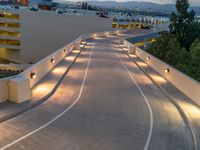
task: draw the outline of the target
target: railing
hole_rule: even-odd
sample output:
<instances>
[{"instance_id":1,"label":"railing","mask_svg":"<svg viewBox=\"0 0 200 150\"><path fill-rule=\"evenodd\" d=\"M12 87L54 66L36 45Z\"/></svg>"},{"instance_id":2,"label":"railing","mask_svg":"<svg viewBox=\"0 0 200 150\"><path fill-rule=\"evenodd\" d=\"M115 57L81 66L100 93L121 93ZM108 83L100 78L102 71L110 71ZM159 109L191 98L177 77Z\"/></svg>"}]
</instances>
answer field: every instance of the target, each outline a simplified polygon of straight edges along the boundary
<instances>
[{"instance_id":1,"label":"railing","mask_svg":"<svg viewBox=\"0 0 200 150\"><path fill-rule=\"evenodd\" d=\"M105 36L109 34L110 35L114 34L118 34L126 32L126 30L116 30L112 31L102 32L97 33L93 33L85 35L82 35L72 42L59 49L53 53L49 55L40 61L25 70L17 76L14 76L10 78L6 78L0 79L0 103L5 101L8 100L9 100L10 95L9 89L10 91L9 84L9 80L13 78L25 77L25 78L29 79L30 83L30 89L35 85L49 72L64 58L72 51L74 47L79 47L82 40L86 40L97 36ZM54 63L51 62L53 61Z\"/></svg>"},{"instance_id":2,"label":"railing","mask_svg":"<svg viewBox=\"0 0 200 150\"><path fill-rule=\"evenodd\" d=\"M200 83L188 76L184 74L178 70L171 66L160 60L154 56L143 50L135 46L126 40L124 40L121 44L128 48L130 53L134 54L141 59L147 64L153 68L153 69L170 82L177 88L181 91L187 96L193 100L196 104L200 105Z\"/></svg>"}]
</instances>

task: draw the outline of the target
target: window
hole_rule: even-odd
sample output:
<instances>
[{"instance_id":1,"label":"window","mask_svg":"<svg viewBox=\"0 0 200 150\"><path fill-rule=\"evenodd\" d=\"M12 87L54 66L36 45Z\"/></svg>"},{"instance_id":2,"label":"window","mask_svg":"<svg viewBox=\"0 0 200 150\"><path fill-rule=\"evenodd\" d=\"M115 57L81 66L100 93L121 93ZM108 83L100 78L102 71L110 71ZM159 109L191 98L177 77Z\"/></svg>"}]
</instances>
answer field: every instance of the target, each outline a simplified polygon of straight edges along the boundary
<instances>
[{"instance_id":1,"label":"window","mask_svg":"<svg viewBox=\"0 0 200 150\"><path fill-rule=\"evenodd\" d=\"M13 19L19 19L19 14L15 14L6 12L0 12L0 18L4 18Z\"/></svg>"},{"instance_id":2,"label":"window","mask_svg":"<svg viewBox=\"0 0 200 150\"><path fill-rule=\"evenodd\" d=\"M0 27L6 27L19 28L20 24L19 23L9 22L0 22Z\"/></svg>"},{"instance_id":3,"label":"window","mask_svg":"<svg viewBox=\"0 0 200 150\"><path fill-rule=\"evenodd\" d=\"M0 39L0 44L7 45L13 45L20 46L20 41L18 40L4 39Z\"/></svg>"},{"instance_id":4,"label":"window","mask_svg":"<svg viewBox=\"0 0 200 150\"><path fill-rule=\"evenodd\" d=\"M11 36L20 37L20 33L16 31L8 31L0 30L0 36Z\"/></svg>"}]
</instances>

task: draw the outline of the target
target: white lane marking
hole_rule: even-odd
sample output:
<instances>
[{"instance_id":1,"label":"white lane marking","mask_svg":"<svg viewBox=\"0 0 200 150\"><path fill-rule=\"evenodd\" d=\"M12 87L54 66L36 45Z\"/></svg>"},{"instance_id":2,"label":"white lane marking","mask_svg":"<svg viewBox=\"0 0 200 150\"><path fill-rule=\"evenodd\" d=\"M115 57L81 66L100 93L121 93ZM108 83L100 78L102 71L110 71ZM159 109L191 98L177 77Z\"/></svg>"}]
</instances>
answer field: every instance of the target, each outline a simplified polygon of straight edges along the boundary
<instances>
[{"instance_id":1,"label":"white lane marking","mask_svg":"<svg viewBox=\"0 0 200 150\"><path fill-rule=\"evenodd\" d=\"M94 48L94 42L93 45L92 49L90 53L89 59L87 65L86 72L85 70L84 77L82 83L81 88L79 92L79 94L75 101L67 108L61 113L51 120L42 126L32 131L18 139L8 144L1 148L0 149L0 150L4 150L21 141L24 139L25 139L30 136L43 129L51 124L61 117L71 109L79 100L82 94L86 79L89 67L91 60L92 53Z\"/></svg>"},{"instance_id":2,"label":"white lane marking","mask_svg":"<svg viewBox=\"0 0 200 150\"><path fill-rule=\"evenodd\" d=\"M119 55L117 51L117 55L124 67L127 71L132 80L135 84L138 89L143 97L148 107L150 114L150 124L149 131L146 143L145 144L144 150L148 150L152 134L153 128L153 113L150 105L144 93L133 77L130 71L126 65L125 66L124 62Z\"/></svg>"}]
</instances>

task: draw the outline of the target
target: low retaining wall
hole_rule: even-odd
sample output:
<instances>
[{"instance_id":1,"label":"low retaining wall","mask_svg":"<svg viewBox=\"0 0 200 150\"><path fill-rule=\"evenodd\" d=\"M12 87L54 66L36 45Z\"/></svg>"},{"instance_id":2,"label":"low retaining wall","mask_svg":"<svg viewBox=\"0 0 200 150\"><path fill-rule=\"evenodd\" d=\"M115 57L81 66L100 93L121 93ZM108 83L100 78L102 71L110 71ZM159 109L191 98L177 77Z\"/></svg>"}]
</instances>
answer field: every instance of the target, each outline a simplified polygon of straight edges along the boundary
<instances>
[{"instance_id":1,"label":"low retaining wall","mask_svg":"<svg viewBox=\"0 0 200 150\"><path fill-rule=\"evenodd\" d=\"M200 105L200 83L188 76L184 74L178 70L162 61L154 56L141 49L137 47L125 40L123 44L130 49L132 49L134 53L146 63L150 66L156 71L170 82L187 96L193 100L196 104Z\"/></svg>"},{"instance_id":2,"label":"low retaining wall","mask_svg":"<svg viewBox=\"0 0 200 150\"><path fill-rule=\"evenodd\" d=\"M30 89L35 85L50 71L67 55L72 51L75 46L75 48L79 47L82 40L87 40L87 39L96 37L101 36L111 35L124 33L127 31L125 30L115 30L113 31L101 32L97 33L93 33L85 35L82 35L74 41L70 43L51 54L46 57L40 61L30 67L17 76L12 76L14 77L8 78L0 79L0 103L6 101L7 99L8 101L10 97L9 90L9 81L11 78L20 77L24 77L30 80ZM31 79L31 75L33 72L36 76L36 78L35 79ZM54 61L54 63L51 62L52 58Z\"/></svg>"}]
</instances>

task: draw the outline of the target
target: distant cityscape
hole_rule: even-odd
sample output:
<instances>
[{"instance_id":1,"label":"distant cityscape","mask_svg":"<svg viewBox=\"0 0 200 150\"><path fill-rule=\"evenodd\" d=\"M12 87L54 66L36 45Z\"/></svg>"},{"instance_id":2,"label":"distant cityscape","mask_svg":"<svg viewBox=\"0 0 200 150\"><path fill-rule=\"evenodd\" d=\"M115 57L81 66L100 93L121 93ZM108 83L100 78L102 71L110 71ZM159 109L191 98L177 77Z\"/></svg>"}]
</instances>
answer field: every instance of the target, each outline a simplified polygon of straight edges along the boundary
<instances>
[{"instance_id":1,"label":"distant cityscape","mask_svg":"<svg viewBox=\"0 0 200 150\"><path fill-rule=\"evenodd\" d=\"M54 9L58 7L63 8L74 8L79 9L87 3L87 9L98 10L102 9L106 10L119 11L133 12L138 13L149 14L154 15L169 16L172 11L175 11L175 5L173 4L165 4L163 5L149 2L145 2L129 1L125 2L107 1L90 1L86 2L68 1L61 1L43 0L1 0L0 3L2 5L13 5L20 6L18 5L24 6L37 7L41 9L44 9L49 10ZM189 9L193 9L196 13L198 15L200 15L200 6L193 6Z\"/></svg>"}]
</instances>

